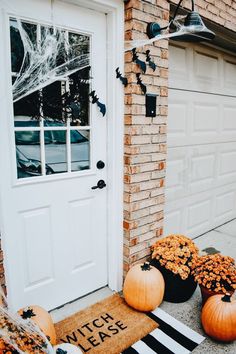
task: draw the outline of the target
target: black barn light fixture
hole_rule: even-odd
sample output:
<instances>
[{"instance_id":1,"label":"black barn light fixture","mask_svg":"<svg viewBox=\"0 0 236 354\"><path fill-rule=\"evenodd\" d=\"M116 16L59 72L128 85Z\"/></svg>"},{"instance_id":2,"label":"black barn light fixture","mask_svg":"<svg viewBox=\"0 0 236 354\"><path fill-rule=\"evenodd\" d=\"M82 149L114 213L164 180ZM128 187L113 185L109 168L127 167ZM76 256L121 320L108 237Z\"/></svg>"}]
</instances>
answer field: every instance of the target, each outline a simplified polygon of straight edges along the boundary
<instances>
[{"instance_id":1,"label":"black barn light fixture","mask_svg":"<svg viewBox=\"0 0 236 354\"><path fill-rule=\"evenodd\" d=\"M176 36L171 39L175 40L190 42L200 42L206 40L213 40L216 34L206 27L203 21L198 12L194 10L194 0L191 0L192 4L192 11L188 13L184 20L184 24L179 31L179 36L177 30ZM180 0L176 8L174 15L172 19L166 27L161 28L159 24L155 22L149 23L147 27L147 34L149 38L153 38L161 34L161 30L172 29L173 24L175 19L177 15L181 4L183 0Z\"/></svg>"}]
</instances>

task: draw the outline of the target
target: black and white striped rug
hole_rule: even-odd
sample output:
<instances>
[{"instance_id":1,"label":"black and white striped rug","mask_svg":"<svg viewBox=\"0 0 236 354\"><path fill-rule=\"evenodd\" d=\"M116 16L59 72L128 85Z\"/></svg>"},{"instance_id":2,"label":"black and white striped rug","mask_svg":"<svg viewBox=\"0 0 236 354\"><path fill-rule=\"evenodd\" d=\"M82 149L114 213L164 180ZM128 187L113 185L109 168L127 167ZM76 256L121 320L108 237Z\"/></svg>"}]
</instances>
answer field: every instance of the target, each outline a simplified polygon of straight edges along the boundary
<instances>
[{"instance_id":1,"label":"black and white striped rug","mask_svg":"<svg viewBox=\"0 0 236 354\"><path fill-rule=\"evenodd\" d=\"M150 318L158 323L159 327L135 343L124 351L123 350L122 354L152 354L156 353L161 354L187 354L192 352L205 338L168 314L164 311L159 308L147 314Z\"/></svg>"}]
</instances>

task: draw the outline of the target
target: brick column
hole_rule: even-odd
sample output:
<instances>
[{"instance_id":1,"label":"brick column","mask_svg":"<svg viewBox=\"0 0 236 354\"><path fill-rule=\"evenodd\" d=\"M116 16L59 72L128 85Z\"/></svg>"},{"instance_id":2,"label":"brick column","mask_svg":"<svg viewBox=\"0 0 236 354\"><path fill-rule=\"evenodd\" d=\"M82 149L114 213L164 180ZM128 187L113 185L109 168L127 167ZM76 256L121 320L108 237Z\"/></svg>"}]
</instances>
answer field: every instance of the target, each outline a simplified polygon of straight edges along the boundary
<instances>
[{"instance_id":1,"label":"brick column","mask_svg":"<svg viewBox=\"0 0 236 354\"><path fill-rule=\"evenodd\" d=\"M146 73L141 75L142 81L147 87L147 93L157 94L157 116L153 118L145 117L145 96L136 82L136 73L141 72L140 66L132 62L132 52L125 53L125 70L129 83L125 91L125 137L124 142L125 146L124 167L124 272L125 275L131 265L146 259L150 254L150 246L163 234L164 183L165 179L166 157L166 129L168 97L168 40L161 40L152 45L137 49L140 59L146 61L145 51L150 48L150 54L157 67L155 73L148 65ZM148 22L157 22L163 27L169 22L169 2L164 0L130 0L125 6L125 40L142 39L147 39L146 30Z\"/></svg>"}]
</instances>

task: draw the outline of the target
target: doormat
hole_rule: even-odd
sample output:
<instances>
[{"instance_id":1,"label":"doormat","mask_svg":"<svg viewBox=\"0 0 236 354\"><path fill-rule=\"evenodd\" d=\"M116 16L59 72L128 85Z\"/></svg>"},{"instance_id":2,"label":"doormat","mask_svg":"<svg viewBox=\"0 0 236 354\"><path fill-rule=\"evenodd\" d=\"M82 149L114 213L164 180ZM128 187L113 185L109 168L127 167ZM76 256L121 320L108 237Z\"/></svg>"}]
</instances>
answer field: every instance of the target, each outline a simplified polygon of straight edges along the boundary
<instances>
[{"instance_id":1,"label":"doormat","mask_svg":"<svg viewBox=\"0 0 236 354\"><path fill-rule=\"evenodd\" d=\"M68 342L78 346L84 353L95 354L118 354L151 332L158 327L157 322L145 314L131 309L119 295L115 294L65 319L55 324L56 332L59 344L60 343Z\"/></svg>"},{"instance_id":2,"label":"doormat","mask_svg":"<svg viewBox=\"0 0 236 354\"><path fill-rule=\"evenodd\" d=\"M149 334L144 337L122 352L122 354L152 354L156 353L167 354L187 354L192 352L205 338L168 314L160 308L158 308L152 312L150 312L146 315L148 316L158 323L158 328L153 331Z\"/></svg>"},{"instance_id":3,"label":"doormat","mask_svg":"<svg viewBox=\"0 0 236 354\"><path fill-rule=\"evenodd\" d=\"M145 314L131 309L119 295L115 294L106 299L83 310L55 324L58 341L59 343L68 342L78 346L84 353L93 354L152 354L156 353L167 354L187 354L192 352L205 338L168 314L160 308Z\"/></svg>"}]
</instances>

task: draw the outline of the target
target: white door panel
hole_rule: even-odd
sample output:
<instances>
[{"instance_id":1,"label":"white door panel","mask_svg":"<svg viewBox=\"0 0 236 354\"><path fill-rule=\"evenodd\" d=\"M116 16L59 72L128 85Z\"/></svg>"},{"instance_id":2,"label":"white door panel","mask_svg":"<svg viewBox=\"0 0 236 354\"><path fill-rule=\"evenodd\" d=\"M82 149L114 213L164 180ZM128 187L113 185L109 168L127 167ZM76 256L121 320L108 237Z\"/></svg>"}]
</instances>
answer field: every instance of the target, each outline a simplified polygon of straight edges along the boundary
<instances>
[{"instance_id":1,"label":"white door panel","mask_svg":"<svg viewBox=\"0 0 236 354\"><path fill-rule=\"evenodd\" d=\"M167 158L165 219L164 234L175 233L185 233L192 238L236 217L236 198L235 194L236 174L236 122L235 118L236 108L236 87L232 85L236 75L236 58L227 54L198 45L175 44L170 47L170 75L169 108L167 140L168 144Z\"/></svg>"},{"instance_id":2,"label":"white door panel","mask_svg":"<svg viewBox=\"0 0 236 354\"><path fill-rule=\"evenodd\" d=\"M107 159L106 154L107 136L107 117L102 117L96 104L90 104L89 121L85 127L78 125L76 127L68 125L56 127L44 127L41 123L40 127L32 127L33 132L41 131L41 145L43 131L45 140L48 133L64 131L67 145L56 145L52 158L56 159L63 147L69 150L65 154L72 167L67 172L24 178L17 178L15 153L14 130L19 131L23 129L14 127L10 81L10 70L5 74L4 91L9 93L3 104L4 117L1 123L1 142L4 147L1 151L1 211L1 218L7 282L9 303L16 309L29 304L36 303L48 309L54 308L88 293L107 284L107 188L91 190L101 178L107 182ZM5 46L5 61L8 65L0 68L1 72L10 66L8 19L8 12L31 23L54 25L73 33L89 36L90 40L91 89L95 90L102 103L106 102L106 18L105 14L57 1L51 7L51 1L14 0L6 11L4 18L6 29L2 39ZM90 162L86 169L73 171L73 154L77 154L71 131L81 133L88 142ZM99 159L105 161L105 168L98 170L96 164ZM50 147L46 142L41 154L45 153L46 158ZM25 129L30 133L31 127Z\"/></svg>"}]
</instances>

